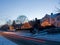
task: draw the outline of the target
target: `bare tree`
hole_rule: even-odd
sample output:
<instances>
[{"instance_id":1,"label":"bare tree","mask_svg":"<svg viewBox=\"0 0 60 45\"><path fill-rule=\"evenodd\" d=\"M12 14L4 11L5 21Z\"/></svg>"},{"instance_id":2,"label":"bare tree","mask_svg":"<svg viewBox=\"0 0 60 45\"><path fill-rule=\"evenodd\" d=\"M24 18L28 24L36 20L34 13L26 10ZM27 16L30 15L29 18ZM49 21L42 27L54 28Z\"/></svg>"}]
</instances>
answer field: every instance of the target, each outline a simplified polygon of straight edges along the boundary
<instances>
[{"instance_id":1,"label":"bare tree","mask_svg":"<svg viewBox=\"0 0 60 45\"><path fill-rule=\"evenodd\" d=\"M57 6L57 12L59 12L60 13L60 0L58 4L59 6L58 8Z\"/></svg>"}]
</instances>

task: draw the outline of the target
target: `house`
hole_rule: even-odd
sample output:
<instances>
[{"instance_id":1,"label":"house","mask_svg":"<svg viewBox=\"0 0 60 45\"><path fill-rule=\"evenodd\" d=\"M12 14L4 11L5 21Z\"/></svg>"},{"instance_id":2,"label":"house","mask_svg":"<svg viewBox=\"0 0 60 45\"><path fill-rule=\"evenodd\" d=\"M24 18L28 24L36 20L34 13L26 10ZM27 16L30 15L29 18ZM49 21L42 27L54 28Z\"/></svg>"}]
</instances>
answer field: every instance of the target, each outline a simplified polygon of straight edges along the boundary
<instances>
[{"instance_id":1,"label":"house","mask_svg":"<svg viewBox=\"0 0 60 45\"><path fill-rule=\"evenodd\" d=\"M56 14L51 13L51 15L46 14L42 19L42 21L41 25L44 26L48 26L53 25L57 27L60 27L60 13L56 13Z\"/></svg>"},{"instance_id":2,"label":"house","mask_svg":"<svg viewBox=\"0 0 60 45\"><path fill-rule=\"evenodd\" d=\"M29 29L33 27L28 23L30 22L28 22L24 23L21 27L21 29Z\"/></svg>"}]
</instances>

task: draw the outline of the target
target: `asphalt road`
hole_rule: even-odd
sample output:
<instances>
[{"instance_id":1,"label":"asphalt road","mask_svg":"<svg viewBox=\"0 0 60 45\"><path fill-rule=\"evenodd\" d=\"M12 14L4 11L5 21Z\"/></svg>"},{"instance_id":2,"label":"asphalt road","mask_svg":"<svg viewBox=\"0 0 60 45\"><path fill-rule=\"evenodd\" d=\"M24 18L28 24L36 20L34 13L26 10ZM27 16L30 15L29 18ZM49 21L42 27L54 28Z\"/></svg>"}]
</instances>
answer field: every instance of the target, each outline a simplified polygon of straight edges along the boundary
<instances>
[{"instance_id":1,"label":"asphalt road","mask_svg":"<svg viewBox=\"0 0 60 45\"><path fill-rule=\"evenodd\" d=\"M60 45L60 42L51 41L47 40L39 39L29 37L19 36L17 35L4 32L0 32L1 35L8 39L12 41L18 45Z\"/></svg>"}]
</instances>

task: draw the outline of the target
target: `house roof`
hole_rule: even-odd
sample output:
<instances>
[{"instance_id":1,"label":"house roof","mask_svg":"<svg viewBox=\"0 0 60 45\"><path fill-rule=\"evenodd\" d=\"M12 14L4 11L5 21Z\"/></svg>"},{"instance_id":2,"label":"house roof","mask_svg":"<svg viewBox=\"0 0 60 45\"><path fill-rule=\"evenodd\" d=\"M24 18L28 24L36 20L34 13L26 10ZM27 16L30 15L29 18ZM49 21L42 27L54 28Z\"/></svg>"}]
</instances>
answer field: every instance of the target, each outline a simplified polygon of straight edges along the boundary
<instances>
[{"instance_id":1,"label":"house roof","mask_svg":"<svg viewBox=\"0 0 60 45\"><path fill-rule=\"evenodd\" d=\"M49 16L51 16L51 18L55 18L55 17L60 15L60 13L57 13Z\"/></svg>"},{"instance_id":2,"label":"house roof","mask_svg":"<svg viewBox=\"0 0 60 45\"><path fill-rule=\"evenodd\" d=\"M50 18L50 15L47 14L41 19L45 20L43 19Z\"/></svg>"},{"instance_id":3,"label":"house roof","mask_svg":"<svg viewBox=\"0 0 60 45\"><path fill-rule=\"evenodd\" d=\"M41 19L42 21L46 19L47 18L54 18L58 16L60 16L60 13L56 13L56 14L49 15L47 14Z\"/></svg>"}]
</instances>

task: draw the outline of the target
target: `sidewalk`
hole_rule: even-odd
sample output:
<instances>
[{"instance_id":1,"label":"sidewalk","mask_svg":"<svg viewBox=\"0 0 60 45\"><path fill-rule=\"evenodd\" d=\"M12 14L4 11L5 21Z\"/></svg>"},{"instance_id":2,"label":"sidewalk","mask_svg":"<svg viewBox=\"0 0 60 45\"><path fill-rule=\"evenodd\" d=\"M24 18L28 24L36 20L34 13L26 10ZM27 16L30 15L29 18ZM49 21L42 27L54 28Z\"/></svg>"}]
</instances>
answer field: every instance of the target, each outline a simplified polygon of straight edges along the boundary
<instances>
[{"instance_id":1,"label":"sidewalk","mask_svg":"<svg viewBox=\"0 0 60 45\"><path fill-rule=\"evenodd\" d=\"M13 42L7 39L2 36L0 36L0 45L18 45Z\"/></svg>"}]
</instances>

